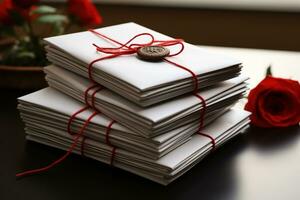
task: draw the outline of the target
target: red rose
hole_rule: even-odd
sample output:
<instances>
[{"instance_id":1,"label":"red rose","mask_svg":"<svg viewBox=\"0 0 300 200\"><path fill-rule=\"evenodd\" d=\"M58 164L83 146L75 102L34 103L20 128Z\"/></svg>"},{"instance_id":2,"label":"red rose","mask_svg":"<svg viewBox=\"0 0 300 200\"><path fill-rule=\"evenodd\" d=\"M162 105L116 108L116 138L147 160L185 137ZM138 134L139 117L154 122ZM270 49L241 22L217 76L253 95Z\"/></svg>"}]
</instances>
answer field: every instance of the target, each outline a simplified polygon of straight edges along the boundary
<instances>
[{"instance_id":1,"label":"red rose","mask_svg":"<svg viewBox=\"0 0 300 200\"><path fill-rule=\"evenodd\" d=\"M27 9L39 2L39 0L12 0L15 7L24 8L22 9Z\"/></svg>"},{"instance_id":2,"label":"red rose","mask_svg":"<svg viewBox=\"0 0 300 200\"><path fill-rule=\"evenodd\" d=\"M75 17L79 22L81 25L86 26L93 26L98 25L102 23L102 18L98 12L97 9L94 5L90 0L69 0L68 3L68 7L69 13Z\"/></svg>"},{"instance_id":3,"label":"red rose","mask_svg":"<svg viewBox=\"0 0 300 200\"><path fill-rule=\"evenodd\" d=\"M79 22L81 25L88 26L93 26L98 25L102 23L102 18L95 7L90 0L69 0L68 3L68 9L69 13L75 17Z\"/></svg>"},{"instance_id":4,"label":"red rose","mask_svg":"<svg viewBox=\"0 0 300 200\"><path fill-rule=\"evenodd\" d=\"M11 25L13 22L10 16L10 15L9 11L13 8L11 0L3 0L0 4L0 24L7 25Z\"/></svg>"},{"instance_id":5,"label":"red rose","mask_svg":"<svg viewBox=\"0 0 300 200\"><path fill-rule=\"evenodd\" d=\"M260 127L285 127L298 124L300 121L300 86L298 81L290 80L288 79L276 78L268 76L255 87L255 88L250 91L247 104L245 105L245 109L253 113L250 118L252 123L253 124Z\"/></svg>"},{"instance_id":6,"label":"red rose","mask_svg":"<svg viewBox=\"0 0 300 200\"><path fill-rule=\"evenodd\" d=\"M22 23L27 20L30 20L34 17L30 16L30 12L34 9L36 9L36 7L37 6L31 5L37 2L37 0L25 1L24 1L22 5L22 1L10 0L3 0L0 4L0 24L8 26L9 25L13 25L17 24L19 25ZM14 14L15 18L11 18ZM16 18L16 16L19 16L19 18ZM16 3L19 2L21 3Z\"/></svg>"}]
</instances>

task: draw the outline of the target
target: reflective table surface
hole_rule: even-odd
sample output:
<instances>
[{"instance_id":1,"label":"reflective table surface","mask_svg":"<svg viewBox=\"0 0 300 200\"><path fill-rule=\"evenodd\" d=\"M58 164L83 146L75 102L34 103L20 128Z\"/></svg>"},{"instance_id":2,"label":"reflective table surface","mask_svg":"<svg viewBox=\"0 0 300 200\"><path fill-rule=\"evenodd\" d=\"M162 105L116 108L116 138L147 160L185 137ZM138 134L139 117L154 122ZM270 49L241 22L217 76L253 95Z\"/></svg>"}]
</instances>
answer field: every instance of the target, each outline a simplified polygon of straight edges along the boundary
<instances>
[{"instance_id":1,"label":"reflective table surface","mask_svg":"<svg viewBox=\"0 0 300 200\"><path fill-rule=\"evenodd\" d=\"M19 114L16 108L17 103L16 98L30 92L23 91L1 90L0 131L0 156L1 160L0 169L0 200L23 199L41 199L45 200L62 199L134 199L202 199L243 200L300 200L300 130L299 126L277 129L265 129L250 127L244 134L237 137L212 153L179 179L167 186L162 186L155 183L122 170L76 155L71 156L58 166L45 173L24 178L19 180L15 179L15 173L23 170L44 166L62 155L63 151L44 146L33 142L25 142L24 126L20 119ZM241 56L250 54L240 54L238 49L229 49L228 54L234 53ZM226 52L226 48L217 48L221 52ZM259 81L258 77L252 77L254 81ZM293 74L293 69L288 71ZM252 87L257 83L252 82ZM261 51L256 55L262 55Z\"/></svg>"}]
</instances>

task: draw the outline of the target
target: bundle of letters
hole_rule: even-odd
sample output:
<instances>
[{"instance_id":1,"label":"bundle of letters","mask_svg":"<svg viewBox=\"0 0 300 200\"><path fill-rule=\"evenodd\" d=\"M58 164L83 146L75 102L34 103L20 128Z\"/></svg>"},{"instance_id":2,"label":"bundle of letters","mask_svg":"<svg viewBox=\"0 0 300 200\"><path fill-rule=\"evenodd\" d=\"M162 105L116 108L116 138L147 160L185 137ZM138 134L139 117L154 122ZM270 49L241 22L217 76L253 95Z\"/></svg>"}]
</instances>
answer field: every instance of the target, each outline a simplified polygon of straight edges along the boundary
<instances>
[{"instance_id":1,"label":"bundle of letters","mask_svg":"<svg viewBox=\"0 0 300 200\"><path fill-rule=\"evenodd\" d=\"M200 47L189 44L180 39L175 39L134 23L126 23L77 33L45 38L47 57L52 64L44 68L49 87L19 98L18 108L25 125L26 139L66 151L64 156L46 167L17 174L19 176L36 173L47 170L56 165L72 153L79 154L122 169L164 185L168 184L182 175L217 148L242 132L248 126L250 113L232 108L235 103L241 99L247 90L246 77L240 76L242 66L238 60L210 52L204 50Z\"/></svg>"}]
</instances>

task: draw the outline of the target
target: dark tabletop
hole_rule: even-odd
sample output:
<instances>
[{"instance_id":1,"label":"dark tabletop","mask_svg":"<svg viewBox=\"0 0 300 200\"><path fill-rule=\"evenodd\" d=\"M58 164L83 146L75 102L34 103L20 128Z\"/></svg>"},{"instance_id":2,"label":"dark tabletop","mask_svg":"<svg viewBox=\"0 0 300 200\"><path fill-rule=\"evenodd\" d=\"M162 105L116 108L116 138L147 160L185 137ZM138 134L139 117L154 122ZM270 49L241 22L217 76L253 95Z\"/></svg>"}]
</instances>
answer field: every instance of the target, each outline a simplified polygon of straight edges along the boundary
<instances>
[{"instance_id":1,"label":"dark tabletop","mask_svg":"<svg viewBox=\"0 0 300 200\"><path fill-rule=\"evenodd\" d=\"M23 124L16 109L16 98L28 92L22 91L1 91L0 128L1 132L0 143L0 200L21 199L57 200L62 199L122 199L203 199L242 200L275 200L279 199L300 200L300 130L299 126L281 129L261 129L252 127L247 130L245 134L237 137L211 154L179 179L167 186L160 185L122 170L108 166L93 160L75 155L70 156L67 160L58 166L45 173L16 180L15 173L24 170L44 166L60 156L64 151L58 150L35 143L25 141L23 128Z\"/></svg>"}]
</instances>

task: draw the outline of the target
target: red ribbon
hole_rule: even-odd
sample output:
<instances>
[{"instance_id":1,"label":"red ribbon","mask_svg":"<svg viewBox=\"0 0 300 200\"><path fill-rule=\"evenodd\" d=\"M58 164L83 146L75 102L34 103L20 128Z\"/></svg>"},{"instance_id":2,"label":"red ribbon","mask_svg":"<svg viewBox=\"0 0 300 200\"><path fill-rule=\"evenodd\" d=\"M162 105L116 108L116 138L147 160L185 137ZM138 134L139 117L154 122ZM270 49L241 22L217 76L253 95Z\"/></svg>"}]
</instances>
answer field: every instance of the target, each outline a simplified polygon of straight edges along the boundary
<instances>
[{"instance_id":1,"label":"red ribbon","mask_svg":"<svg viewBox=\"0 0 300 200\"><path fill-rule=\"evenodd\" d=\"M111 167L113 164L114 159L116 151L116 147L112 145L109 139L109 135L112 128L112 125L117 121L113 120L108 124L106 131L106 144L110 146L111 148L112 146L112 150L110 162Z\"/></svg>"},{"instance_id":2,"label":"red ribbon","mask_svg":"<svg viewBox=\"0 0 300 200\"><path fill-rule=\"evenodd\" d=\"M116 47L100 47L95 44L93 44L98 52L104 53L109 55L94 60L90 63L88 67L88 71L89 79L94 82L92 75L92 67L95 63L106 59L110 59L116 57L124 55L129 55L137 53L138 49L142 47L154 45L159 46L165 46L163 47L170 46L179 45L180 49L176 52L169 55L166 57L172 57L180 54L184 49L183 39L163 40L156 40L152 34L148 33L141 33L134 36L130 39L124 44L121 43L105 35L94 30L88 30L98 36L108 40L120 46ZM197 132L198 134L212 139L213 147L214 149L215 145L215 140L211 137L201 133L200 132L203 127L204 123L204 118L206 111L206 103L204 98L198 94L198 80L196 74L191 70L186 67L172 61L166 58L163 58L163 61L167 62L186 71L190 73L193 79L194 84L194 88L193 93L195 97L197 97L202 105L202 110L200 113L200 122L199 127ZM140 37L143 37L146 36L150 37L150 41L145 43L133 43L134 40Z\"/></svg>"},{"instance_id":3,"label":"red ribbon","mask_svg":"<svg viewBox=\"0 0 300 200\"><path fill-rule=\"evenodd\" d=\"M16 176L18 178L26 176L44 172L52 168L65 160L73 151L76 147L79 141L79 140L83 135L85 130L92 119L92 118L98 114L98 112L96 111L94 112L93 112L85 122L84 124L77 135L75 136L74 141L70 147L64 155L58 159L54 161L48 165L44 167L32 170L24 171L26 172L17 173Z\"/></svg>"},{"instance_id":4,"label":"red ribbon","mask_svg":"<svg viewBox=\"0 0 300 200\"><path fill-rule=\"evenodd\" d=\"M85 104L90 107L91 107L91 106L88 101L88 95L89 91L97 87L100 87L96 84L93 84L91 85L85 90L84 95Z\"/></svg>"},{"instance_id":5,"label":"red ribbon","mask_svg":"<svg viewBox=\"0 0 300 200\"><path fill-rule=\"evenodd\" d=\"M89 108L89 106L86 106L82 108L74 113L69 119L67 126L67 131L70 135L74 135L77 133L73 133L71 129L71 125L73 121L76 117L76 116Z\"/></svg>"},{"instance_id":6,"label":"red ribbon","mask_svg":"<svg viewBox=\"0 0 300 200\"><path fill-rule=\"evenodd\" d=\"M106 59L110 59L116 57L124 55L128 55L135 54L138 50L139 48L147 46L165 46L163 47L179 45L180 46L179 50L168 55L167 57L173 57L178 55L183 52L184 48L183 40L181 39L163 40L155 40L153 35L149 33L141 33L136 35L130 39L124 44L121 43L109 37L94 30L90 29L89 31L100 37L104 38L120 46L116 47L101 47L95 44L92 45L95 46L97 51L103 53L107 54L109 55L96 59L90 63L88 67L88 71L89 79L94 82L95 82L92 76L92 67L95 63ZM163 59L163 60L188 72L192 75L194 82L194 92L198 92L198 82L196 74L191 70L186 67L185 67L166 58ZM145 37L143 36L148 36L150 39L150 41L145 43L132 43L134 40L140 37Z\"/></svg>"},{"instance_id":7,"label":"red ribbon","mask_svg":"<svg viewBox=\"0 0 300 200\"><path fill-rule=\"evenodd\" d=\"M18 178L26 176L44 172L48 170L57 165L66 159L73 151L76 147L78 142L81 136L82 138L80 150L82 156L84 156L84 148L86 137L84 136L84 132L93 117L100 113L100 111L96 110L96 111L92 113L88 119L85 122L81 128L79 132L75 137L73 142L71 146L64 155L50 164L44 167L32 170L30 170L16 174L17 179ZM85 106L74 113L71 116L68 121L67 128L68 133L71 135L75 135L77 133L72 132L71 127L72 122L73 122L77 115L85 111L91 107L95 107L95 102L94 98L96 93L102 89L103 88L98 86L100 85L97 85L93 84L86 89L84 93L85 95L84 97L86 106ZM88 99L88 94L91 89L96 88L96 87L100 87L94 91L91 96L92 96L91 105L89 104ZM115 149L112 154L113 156L115 151Z\"/></svg>"},{"instance_id":8,"label":"red ribbon","mask_svg":"<svg viewBox=\"0 0 300 200\"><path fill-rule=\"evenodd\" d=\"M215 139L211 136L207 134L199 132L198 133L198 134L206 137L210 139L212 144L212 149L213 151L216 147L216 144Z\"/></svg>"},{"instance_id":9,"label":"red ribbon","mask_svg":"<svg viewBox=\"0 0 300 200\"><path fill-rule=\"evenodd\" d=\"M95 106L95 95L104 87L100 86L102 85L96 84L95 83L86 89L85 94L85 103L91 107L95 110L99 112L101 112ZM111 157L110 161L110 165L113 165L114 158L115 156L116 148L114 145L113 146L109 140L109 135L113 124L117 122L114 120L112 120L108 125L106 129L105 136L105 141L108 146L112 147ZM89 104L88 99L88 94L90 89L97 88L95 87L100 87L96 89L95 90L91 95L91 105ZM81 155L85 154L84 153L84 145L85 139L84 139L81 144ZM73 118L71 117L69 121Z\"/></svg>"}]
</instances>

